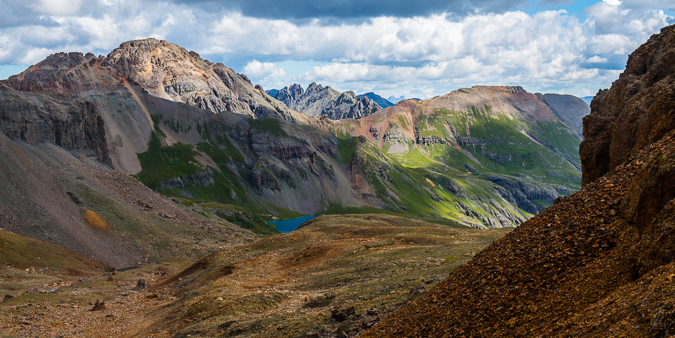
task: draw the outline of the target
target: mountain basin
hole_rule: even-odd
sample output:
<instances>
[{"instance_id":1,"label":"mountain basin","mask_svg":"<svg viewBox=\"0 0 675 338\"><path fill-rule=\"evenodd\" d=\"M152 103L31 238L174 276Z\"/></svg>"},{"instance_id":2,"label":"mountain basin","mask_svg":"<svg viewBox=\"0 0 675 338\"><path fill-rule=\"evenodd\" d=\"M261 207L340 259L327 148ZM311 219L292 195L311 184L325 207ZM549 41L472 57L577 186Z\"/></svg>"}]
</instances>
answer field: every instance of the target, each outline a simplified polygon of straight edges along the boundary
<instances>
[{"instance_id":1,"label":"mountain basin","mask_svg":"<svg viewBox=\"0 0 675 338\"><path fill-rule=\"evenodd\" d=\"M283 233L291 232L295 230L302 224L312 219L317 217L317 215L307 215L309 216L304 216L290 219L271 221L267 223L270 224L275 225L275 229Z\"/></svg>"}]
</instances>

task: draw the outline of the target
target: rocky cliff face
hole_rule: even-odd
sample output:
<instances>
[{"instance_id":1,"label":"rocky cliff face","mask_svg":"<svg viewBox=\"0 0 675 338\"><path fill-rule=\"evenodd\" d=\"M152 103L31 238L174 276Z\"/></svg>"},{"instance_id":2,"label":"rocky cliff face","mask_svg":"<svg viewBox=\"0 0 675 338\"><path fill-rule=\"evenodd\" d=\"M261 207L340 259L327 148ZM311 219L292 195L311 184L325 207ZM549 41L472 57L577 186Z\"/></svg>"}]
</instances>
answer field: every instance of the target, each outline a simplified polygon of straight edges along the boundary
<instances>
[{"instance_id":1,"label":"rocky cliff face","mask_svg":"<svg viewBox=\"0 0 675 338\"><path fill-rule=\"evenodd\" d=\"M667 337L675 334L672 279L675 274L674 236L675 196L675 126L669 125L672 108L672 81L667 79L674 65L669 60L675 26L664 29L631 55L626 71L610 90L599 92L592 104L593 113L584 120L584 131L588 141L584 141L584 188L535 216L481 252L467 264L452 272L445 281L383 321L364 337L401 337L482 336L507 337L532 336L555 337L602 337L606 336ZM599 162L603 157L612 161L602 166ZM624 129L630 119L635 129ZM614 153L622 148L624 153Z\"/></svg>"},{"instance_id":2,"label":"rocky cliff face","mask_svg":"<svg viewBox=\"0 0 675 338\"><path fill-rule=\"evenodd\" d=\"M312 82L305 92L299 84L295 84L284 88L277 93L276 99L284 103L289 107L305 115L312 117L326 117L333 120L346 119L357 119L375 112L382 108L373 101L366 97L358 97L351 91L340 93L329 87L325 87Z\"/></svg>"},{"instance_id":3,"label":"rocky cliff face","mask_svg":"<svg viewBox=\"0 0 675 338\"><path fill-rule=\"evenodd\" d=\"M293 84L293 85L285 87L277 92L274 97L278 100L283 103L287 106L292 108L298 104L301 98L305 91L299 84Z\"/></svg>"},{"instance_id":4,"label":"rocky cliff face","mask_svg":"<svg viewBox=\"0 0 675 338\"><path fill-rule=\"evenodd\" d=\"M334 101L332 105L323 109L320 116L325 116L332 120L351 119L358 119L371 114L381 109L375 102L366 97L357 97L351 90L343 93Z\"/></svg>"},{"instance_id":5,"label":"rocky cliff face","mask_svg":"<svg viewBox=\"0 0 675 338\"><path fill-rule=\"evenodd\" d=\"M31 144L49 142L57 145L67 150L77 151L94 156L103 163L110 165L111 161L107 144L104 123L95 105L83 99L71 99L58 96L32 88L29 82L13 80L9 81L0 81L0 129L11 139L22 140Z\"/></svg>"},{"instance_id":6,"label":"rocky cliff face","mask_svg":"<svg viewBox=\"0 0 675 338\"><path fill-rule=\"evenodd\" d=\"M614 83L610 89L601 91L596 95L591 104L591 114L584 118L584 135L585 139L580 148L583 172L582 184L588 184L605 174L647 145L658 140L675 126L675 116L671 113L675 108L675 101L672 97L675 63L675 28L671 26L662 29L661 33L653 36L648 41L629 56L626 69Z\"/></svg>"}]
</instances>

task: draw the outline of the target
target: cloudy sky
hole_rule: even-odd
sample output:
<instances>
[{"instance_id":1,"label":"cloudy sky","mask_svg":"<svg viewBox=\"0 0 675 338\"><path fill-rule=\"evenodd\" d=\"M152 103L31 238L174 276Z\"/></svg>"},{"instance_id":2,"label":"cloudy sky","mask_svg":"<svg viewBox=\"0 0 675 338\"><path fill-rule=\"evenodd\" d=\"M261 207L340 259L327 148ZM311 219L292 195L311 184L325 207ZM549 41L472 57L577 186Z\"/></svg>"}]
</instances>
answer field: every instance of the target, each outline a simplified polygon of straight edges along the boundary
<instances>
[{"instance_id":1,"label":"cloudy sky","mask_svg":"<svg viewBox=\"0 0 675 338\"><path fill-rule=\"evenodd\" d=\"M148 37L164 39L196 52L211 62L221 62L270 90L298 82L305 87L313 81L342 91L353 90L358 94L373 91L385 97L398 96L428 98L473 85L521 85L530 92L570 93L579 96L594 95L600 88L608 88L624 67L628 54L664 26L675 23L675 0L371 0L164 0L0 0L0 80L17 73L55 52L64 51L90 52L105 55L125 41Z\"/></svg>"}]
</instances>

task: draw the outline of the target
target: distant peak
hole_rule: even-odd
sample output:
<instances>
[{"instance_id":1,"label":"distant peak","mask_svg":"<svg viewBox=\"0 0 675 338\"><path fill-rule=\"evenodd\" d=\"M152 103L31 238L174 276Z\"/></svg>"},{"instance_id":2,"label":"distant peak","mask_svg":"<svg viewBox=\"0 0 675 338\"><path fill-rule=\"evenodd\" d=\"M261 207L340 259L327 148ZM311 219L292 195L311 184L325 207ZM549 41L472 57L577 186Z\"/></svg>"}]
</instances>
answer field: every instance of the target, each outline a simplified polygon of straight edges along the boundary
<instances>
[{"instance_id":1,"label":"distant peak","mask_svg":"<svg viewBox=\"0 0 675 338\"><path fill-rule=\"evenodd\" d=\"M317 82L312 82L308 87L306 92L318 92L328 88L331 88L329 87L323 87L322 85L315 83Z\"/></svg>"}]
</instances>

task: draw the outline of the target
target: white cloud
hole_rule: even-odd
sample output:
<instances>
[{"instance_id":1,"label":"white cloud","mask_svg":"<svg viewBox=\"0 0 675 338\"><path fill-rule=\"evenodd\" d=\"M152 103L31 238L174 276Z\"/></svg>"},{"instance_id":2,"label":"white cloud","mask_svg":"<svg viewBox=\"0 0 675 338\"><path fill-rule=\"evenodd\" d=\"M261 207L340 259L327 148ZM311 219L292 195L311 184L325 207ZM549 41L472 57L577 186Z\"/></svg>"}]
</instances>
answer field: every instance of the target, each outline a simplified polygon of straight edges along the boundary
<instances>
[{"instance_id":1,"label":"white cloud","mask_svg":"<svg viewBox=\"0 0 675 338\"><path fill-rule=\"evenodd\" d=\"M82 2L81 0L39 0L34 5L30 6L38 12L49 15L71 15L77 13L80 9Z\"/></svg>"},{"instance_id":2,"label":"white cloud","mask_svg":"<svg viewBox=\"0 0 675 338\"><path fill-rule=\"evenodd\" d=\"M276 64L272 63L266 63L260 62L256 60L253 60L244 67L245 74L254 78L269 78L267 77L275 78L279 78L284 77L287 75L286 71L282 68L278 68Z\"/></svg>"},{"instance_id":3,"label":"white cloud","mask_svg":"<svg viewBox=\"0 0 675 338\"><path fill-rule=\"evenodd\" d=\"M248 17L236 12L207 12L204 8L157 1L105 0L86 2L79 0L31 0L23 6L35 12L33 19L16 26L0 28L0 64L28 64L38 62L50 53L61 51L78 51L105 54L125 40L147 37L165 39L197 52L212 61L236 62L244 73L267 88L287 85L294 81L319 82L349 90L381 90L388 94L412 96L441 94L458 87L479 84L520 84L531 90L580 88L580 82L596 88L586 89L594 92L601 86L608 86L620 70L603 68L622 67L627 55L672 19L661 8L675 8L674 0L611 0L598 2L586 9L586 18L582 20L564 11L546 11L533 14L515 11L498 14L476 13L462 17L445 14L406 18L376 17L365 21L328 23L322 20L294 21ZM315 64L301 71L279 66L282 60ZM3 9L8 0L0 0L0 13ZM16 13L19 1L10 0Z\"/></svg>"},{"instance_id":4,"label":"white cloud","mask_svg":"<svg viewBox=\"0 0 675 338\"><path fill-rule=\"evenodd\" d=\"M597 55L593 55L593 56L587 59L586 61L589 63L607 63L609 59L601 57Z\"/></svg>"}]
</instances>

